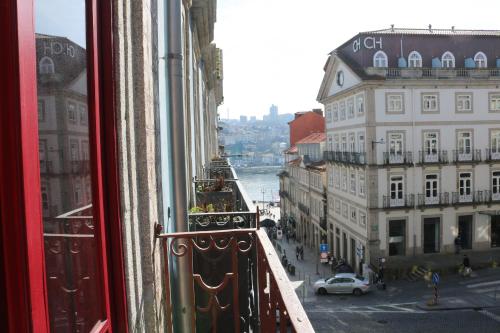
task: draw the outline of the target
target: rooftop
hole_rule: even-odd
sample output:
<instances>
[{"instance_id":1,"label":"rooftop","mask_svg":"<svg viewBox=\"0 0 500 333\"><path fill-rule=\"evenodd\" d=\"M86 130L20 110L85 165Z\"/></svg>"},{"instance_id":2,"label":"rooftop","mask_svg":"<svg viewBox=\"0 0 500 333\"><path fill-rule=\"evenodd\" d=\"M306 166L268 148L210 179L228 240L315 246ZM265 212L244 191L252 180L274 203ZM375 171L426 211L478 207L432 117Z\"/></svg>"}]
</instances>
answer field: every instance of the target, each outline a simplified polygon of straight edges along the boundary
<instances>
[{"instance_id":1,"label":"rooftop","mask_svg":"<svg viewBox=\"0 0 500 333\"><path fill-rule=\"evenodd\" d=\"M408 35L455 35L486 36L496 36L500 37L500 30L466 30L451 28L453 29L435 29L431 27L426 29L404 28L391 28L371 31L361 32L360 34L385 34Z\"/></svg>"},{"instance_id":2,"label":"rooftop","mask_svg":"<svg viewBox=\"0 0 500 333\"><path fill-rule=\"evenodd\" d=\"M306 137L296 142L296 144L305 144L318 143L325 142L326 140L326 135L323 131L323 133L313 133Z\"/></svg>"}]
</instances>

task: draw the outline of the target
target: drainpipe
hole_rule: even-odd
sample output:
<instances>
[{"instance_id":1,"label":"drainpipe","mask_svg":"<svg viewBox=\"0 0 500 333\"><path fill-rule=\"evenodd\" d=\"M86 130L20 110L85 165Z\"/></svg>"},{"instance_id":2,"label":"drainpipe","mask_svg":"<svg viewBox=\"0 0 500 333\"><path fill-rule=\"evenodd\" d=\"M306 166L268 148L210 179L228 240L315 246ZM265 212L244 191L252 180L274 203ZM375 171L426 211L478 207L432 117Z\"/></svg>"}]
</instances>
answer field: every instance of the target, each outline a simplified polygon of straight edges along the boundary
<instances>
[{"instance_id":1,"label":"drainpipe","mask_svg":"<svg viewBox=\"0 0 500 333\"><path fill-rule=\"evenodd\" d=\"M184 94L183 88L182 29L182 0L167 1L167 39L168 51L167 62L169 86L169 107L171 116L172 168L172 173L174 217L170 232L188 232L187 197L187 188L190 180L186 178L186 166L185 137L184 119L185 107L183 102ZM177 258L173 256L169 260L171 264L170 268L171 276L172 318L174 326L174 332L194 332L194 292L191 286L192 278L190 274L191 268L186 257Z\"/></svg>"}]
</instances>

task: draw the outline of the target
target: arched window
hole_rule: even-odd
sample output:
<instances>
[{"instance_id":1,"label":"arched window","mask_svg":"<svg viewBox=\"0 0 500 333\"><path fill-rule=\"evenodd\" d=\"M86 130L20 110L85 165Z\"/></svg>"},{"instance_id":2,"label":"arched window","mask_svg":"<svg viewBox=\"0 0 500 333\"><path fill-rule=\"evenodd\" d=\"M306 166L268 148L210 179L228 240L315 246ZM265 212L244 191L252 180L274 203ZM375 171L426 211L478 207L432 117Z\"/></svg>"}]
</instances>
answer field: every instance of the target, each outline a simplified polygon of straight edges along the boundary
<instances>
[{"instance_id":1,"label":"arched window","mask_svg":"<svg viewBox=\"0 0 500 333\"><path fill-rule=\"evenodd\" d=\"M477 68L486 68L487 66L487 59L486 55L482 52L477 52L475 56L474 57L474 61L476 65Z\"/></svg>"},{"instance_id":2,"label":"arched window","mask_svg":"<svg viewBox=\"0 0 500 333\"><path fill-rule=\"evenodd\" d=\"M422 58L418 51L413 51L409 54L408 58L409 62L409 66L407 67L414 67L412 68L418 67L422 67Z\"/></svg>"},{"instance_id":3,"label":"arched window","mask_svg":"<svg viewBox=\"0 0 500 333\"><path fill-rule=\"evenodd\" d=\"M376 67L380 67L385 68L383 67L388 67L387 55L382 51L379 51L375 53L373 60L373 66Z\"/></svg>"},{"instance_id":4,"label":"arched window","mask_svg":"<svg viewBox=\"0 0 500 333\"><path fill-rule=\"evenodd\" d=\"M54 72L54 64L52 59L48 57L44 57L40 60L39 65L39 73L42 74L53 74Z\"/></svg>"},{"instance_id":5,"label":"arched window","mask_svg":"<svg viewBox=\"0 0 500 333\"><path fill-rule=\"evenodd\" d=\"M452 53L448 51L444 53L442 57L442 67L445 68L454 68L455 66L455 59Z\"/></svg>"}]
</instances>

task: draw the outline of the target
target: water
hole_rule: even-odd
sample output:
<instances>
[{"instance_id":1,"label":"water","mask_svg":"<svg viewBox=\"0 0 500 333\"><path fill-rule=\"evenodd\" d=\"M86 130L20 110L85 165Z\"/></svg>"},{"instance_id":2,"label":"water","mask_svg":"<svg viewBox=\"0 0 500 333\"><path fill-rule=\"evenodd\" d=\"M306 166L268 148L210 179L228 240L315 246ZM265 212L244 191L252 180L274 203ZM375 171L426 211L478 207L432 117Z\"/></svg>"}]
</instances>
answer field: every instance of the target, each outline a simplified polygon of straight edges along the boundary
<instances>
[{"instance_id":1,"label":"water","mask_svg":"<svg viewBox=\"0 0 500 333\"><path fill-rule=\"evenodd\" d=\"M252 200L259 201L263 201L263 195L262 191L264 191L264 201L279 201L279 180L277 173L283 168L279 167L249 167L235 170L246 191Z\"/></svg>"}]
</instances>

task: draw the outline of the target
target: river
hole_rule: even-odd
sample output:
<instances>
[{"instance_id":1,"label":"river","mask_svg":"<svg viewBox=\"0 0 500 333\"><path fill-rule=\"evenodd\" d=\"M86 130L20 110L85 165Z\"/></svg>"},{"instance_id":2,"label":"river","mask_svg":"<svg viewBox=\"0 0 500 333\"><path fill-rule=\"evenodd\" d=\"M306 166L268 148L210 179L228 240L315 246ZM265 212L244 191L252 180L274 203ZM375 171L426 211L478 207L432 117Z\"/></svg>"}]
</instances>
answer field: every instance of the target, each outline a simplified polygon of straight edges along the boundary
<instances>
[{"instance_id":1,"label":"river","mask_svg":"<svg viewBox=\"0 0 500 333\"><path fill-rule=\"evenodd\" d=\"M235 169L239 179L245 188L246 191L252 200L259 201L263 201L263 195L262 191L264 191L264 201L279 201L279 180L277 173L283 168L279 166L272 166L267 167L252 167Z\"/></svg>"}]
</instances>

